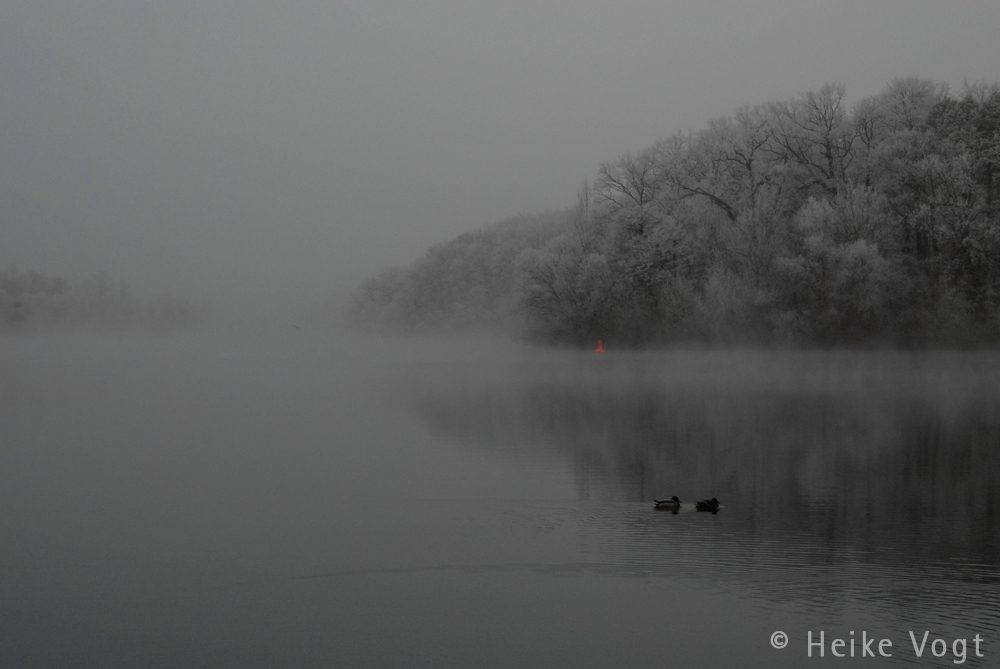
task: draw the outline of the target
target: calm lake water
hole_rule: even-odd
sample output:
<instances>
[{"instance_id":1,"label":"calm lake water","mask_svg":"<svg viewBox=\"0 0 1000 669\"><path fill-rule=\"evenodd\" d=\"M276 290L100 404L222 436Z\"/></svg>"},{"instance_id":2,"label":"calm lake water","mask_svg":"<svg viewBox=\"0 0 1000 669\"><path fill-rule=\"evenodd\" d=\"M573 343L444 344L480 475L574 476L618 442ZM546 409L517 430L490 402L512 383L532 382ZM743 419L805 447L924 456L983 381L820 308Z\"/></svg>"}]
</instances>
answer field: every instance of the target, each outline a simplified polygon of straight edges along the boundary
<instances>
[{"instance_id":1,"label":"calm lake water","mask_svg":"<svg viewBox=\"0 0 1000 669\"><path fill-rule=\"evenodd\" d=\"M989 352L835 352L685 351L595 354L491 342L364 339L292 328L267 331L152 337L37 336L0 338L0 667L607 667L1000 666L1000 354ZM654 510L652 499L676 495L686 503L677 513ZM718 514L696 512L690 502L713 496L723 503ZM787 633L787 648L771 646L776 631Z\"/></svg>"}]
</instances>

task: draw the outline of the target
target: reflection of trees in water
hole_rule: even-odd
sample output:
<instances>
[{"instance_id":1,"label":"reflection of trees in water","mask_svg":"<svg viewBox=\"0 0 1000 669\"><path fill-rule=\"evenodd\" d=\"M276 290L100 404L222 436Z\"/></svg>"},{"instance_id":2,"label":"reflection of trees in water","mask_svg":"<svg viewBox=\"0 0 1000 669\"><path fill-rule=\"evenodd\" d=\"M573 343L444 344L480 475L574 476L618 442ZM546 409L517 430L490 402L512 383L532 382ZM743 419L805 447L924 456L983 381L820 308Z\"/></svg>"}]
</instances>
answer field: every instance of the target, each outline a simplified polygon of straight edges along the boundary
<instances>
[{"instance_id":1,"label":"reflection of trees in water","mask_svg":"<svg viewBox=\"0 0 1000 669\"><path fill-rule=\"evenodd\" d=\"M433 427L465 442L496 449L555 448L573 461L583 489L609 488L623 500L639 501L676 494L684 500L718 496L739 521L737 525L749 537L804 540L818 546L876 549L922 561L954 558L1000 564L1000 415L997 392L989 384L988 370L970 365L957 370L944 363L932 371L882 365L867 369L862 358L849 373L821 376L807 370L761 379L714 367L705 374L680 379L656 362L640 361L626 367L569 371L557 365L507 372L476 369L473 376L457 378L455 368L439 381L422 377L417 410Z\"/></svg>"}]
</instances>

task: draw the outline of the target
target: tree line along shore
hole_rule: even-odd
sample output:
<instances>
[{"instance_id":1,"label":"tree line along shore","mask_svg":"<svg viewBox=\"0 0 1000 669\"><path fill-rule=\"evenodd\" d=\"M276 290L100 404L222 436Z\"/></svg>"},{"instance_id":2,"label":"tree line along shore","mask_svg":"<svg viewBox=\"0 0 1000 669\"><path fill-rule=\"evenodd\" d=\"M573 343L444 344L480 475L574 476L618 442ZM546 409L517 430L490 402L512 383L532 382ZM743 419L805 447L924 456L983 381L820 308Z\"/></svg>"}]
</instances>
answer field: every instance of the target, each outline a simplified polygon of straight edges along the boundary
<instances>
[{"instance_id":1,"label":"tree line along shore","mask_svg":"<svg viewBox=\"0 0 1000 669\"><path fill-rule=\"evenodd\" d=\"M161 331L189 328L203 323L211 314L210 307L164 293L153 297L136 296L124 281L115 281L105 272L98 272L88 279L73 284L62 277L50 277L35 271L19 272L16 267L0 272L0 332L14 332L28 330L77 329L114 330L133 328Z\"/></svg>"},{"instance_id":2,"label":"tree line along shore","mask_svg":"<svg viewBox=\"0 0 1000 669\"><path fill-rule=\"evenodd\" d=\"M904 78L848 108L843 85L829 85L786 101L743 107L695 132L679 133L599 166L598 176L580 188L575 207L503 220L434 247L407 267L388 269L365 282L354 295L352 314L358 326L385 331L492 330L553 343L646 346L688 341L775 345L919 346L997 344L1000 332L1000 84L967 84L960 93L926 79Z\"/></svg>"}]
</instances>

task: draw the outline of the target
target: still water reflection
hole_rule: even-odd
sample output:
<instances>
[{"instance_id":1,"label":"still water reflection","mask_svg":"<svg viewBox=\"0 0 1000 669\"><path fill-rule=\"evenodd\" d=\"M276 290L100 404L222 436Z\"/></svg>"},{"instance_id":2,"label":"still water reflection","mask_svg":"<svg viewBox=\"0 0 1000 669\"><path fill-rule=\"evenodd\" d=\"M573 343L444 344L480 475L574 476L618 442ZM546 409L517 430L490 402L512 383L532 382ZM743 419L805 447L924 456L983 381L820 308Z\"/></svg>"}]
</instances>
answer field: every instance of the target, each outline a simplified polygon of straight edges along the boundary
<instances>
[{"instance_id":1,"label":"still water reflection","mask_svg":"<svg viewBox=\"0 0 1000 669\"><path fill-rule=\"evenodd\" d=\"M319 332L281 331L164 338L47 337L0 342L0 665L24 667L663 667L794 667L850 661L831 658L830 638L889 638L893 657L864 658L864 666L955 666L965 638L964 666L996 666L1000 655L1000 356L990 353L825 353L681 352L593 355L482 342L362 341ZM825 633L825 658L807 658L808 632ZM652 499L675 495L686 503L677 514L653 509ZM713 496L723 501L719 514L695 512L690 503ZM929 633L922 657L915 657L908 632ZM777 629L790 635L788 648L776 651L769 641ZM942 658L931 655L938 638L949 642Z\"/></svg>"},{"instance_id":2,"label":"still water reflection","mask_svg":"<svg viewBox=\"0 0 1000 669\"><path fill-rule=\"evenodd\" d=\"M468 367L466 372L422 369L407 390L415 410L432 429L468 447L509 454L548 449L572 463L579 496L601 500L611 517L602 519L596 553L602 567L623 575L686 580L796 612L789 622L800 642L809 629L822 630L841 617L850 629L865 626L906 641L913 626L953 639L980 634L996 647L1000 615L1000 398L998 356L980 353L818 353L692 352L624 354L604 357L564 354L555 361L532 360L520 365ZM685 503L678 514L647 512L651 500L677 494L684 501L717 496L725 501L718 518L677 518L695 510ZM628 502L646 503L637 512Z\"/></svg>"}]
</instances>

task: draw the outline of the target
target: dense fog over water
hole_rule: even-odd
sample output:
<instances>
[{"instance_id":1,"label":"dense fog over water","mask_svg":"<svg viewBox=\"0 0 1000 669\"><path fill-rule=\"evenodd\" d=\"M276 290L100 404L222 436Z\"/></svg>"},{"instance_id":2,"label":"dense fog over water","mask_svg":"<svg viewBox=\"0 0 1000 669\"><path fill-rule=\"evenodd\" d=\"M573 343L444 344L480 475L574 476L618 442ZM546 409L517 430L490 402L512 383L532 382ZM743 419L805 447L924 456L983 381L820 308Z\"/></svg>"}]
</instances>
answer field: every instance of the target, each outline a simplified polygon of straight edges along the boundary
<instances>
[{"instance_id":1,"label":"dense fog over water","mask_svg":"<svg viewBox=\"0 0 1000 669\"><path fill-rule=\"evenodd\" d=\"M802 667L808 631L846 638L850 630L892 640L894 657L870 660L871 666L912 666L908 632L969 641L966 666L993 666L998 648L1000 585L997 357L994 353L803 353L686 351L606 354L528 347L494 340L364 339L318 330L283 328L160 335L6 337L0 350L0 565L0 657L17 667L521 666L661 666L665 656L692 667L728 666L735 655L748 667ZM653 499L675 495L683 501L677 512L654 509ZM699 513L693 503L711 496L722 500L718 513ZM778 629L791 636L788 648L776 651L767 639Z\"/></svg>"}]
</instances>

